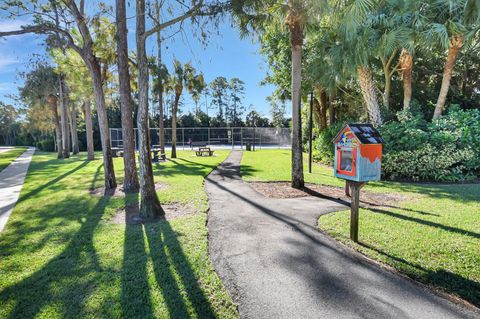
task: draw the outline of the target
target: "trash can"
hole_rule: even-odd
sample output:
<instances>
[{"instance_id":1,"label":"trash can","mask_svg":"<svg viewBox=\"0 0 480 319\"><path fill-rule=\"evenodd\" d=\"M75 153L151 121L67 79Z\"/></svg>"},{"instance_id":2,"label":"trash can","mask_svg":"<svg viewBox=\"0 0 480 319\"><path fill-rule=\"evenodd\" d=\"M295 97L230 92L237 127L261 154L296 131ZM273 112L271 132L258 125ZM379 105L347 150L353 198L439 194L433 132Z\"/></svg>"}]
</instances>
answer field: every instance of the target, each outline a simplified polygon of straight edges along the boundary
<instances>
[{"instance_id":1,"label":"trash can","mask_svg":"<svg viewBox=\"0 0 480 319\"><path fill-rule=\"evenodd\" d=\"M246 143L246 151L251 151L252 150L252 146L251 143Z\"/></svg>"}]
</instances>

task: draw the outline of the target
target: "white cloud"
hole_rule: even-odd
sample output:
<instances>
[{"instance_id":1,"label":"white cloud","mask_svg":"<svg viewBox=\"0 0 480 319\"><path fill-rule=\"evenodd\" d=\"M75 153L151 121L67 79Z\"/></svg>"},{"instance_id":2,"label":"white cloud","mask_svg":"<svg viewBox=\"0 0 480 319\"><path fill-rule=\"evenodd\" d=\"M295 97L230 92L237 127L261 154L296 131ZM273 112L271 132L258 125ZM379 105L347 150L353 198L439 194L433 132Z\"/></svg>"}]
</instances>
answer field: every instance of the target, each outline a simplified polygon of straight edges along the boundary
<instances>
[{"instance_id":1,"label":"white cloud","mask_svg":"<svg viewBox=\"0 0 480 319\"><path fill-rule=\"evenodd\" d=\"M1 71L8 68L10 66L20 63L20 61L14 58L0 56L0 71Z\"/></svg>"},{"instance_id":2,"label":"white cloud","mask_svg":"<svg viewBox=\"0 0 480 319\"><path fill-rule=\"evenodd\" d=\"M0 82L0 92L11 91L15 88L15 84L10 82Z\"/></svg>"},{"instance_id":3,"label":"white cloud","mask_svg":"<svg viewBox=\"0 0 480 319\"><path fill-rule=\"evenodd\" d=\"M16 20L4 20L0 21L0 31L6 32L9 31L17 30L21 29L21 26L24 26L29 24L29 22L28 20L18 19Z\"/></svg>"}]
</instances>

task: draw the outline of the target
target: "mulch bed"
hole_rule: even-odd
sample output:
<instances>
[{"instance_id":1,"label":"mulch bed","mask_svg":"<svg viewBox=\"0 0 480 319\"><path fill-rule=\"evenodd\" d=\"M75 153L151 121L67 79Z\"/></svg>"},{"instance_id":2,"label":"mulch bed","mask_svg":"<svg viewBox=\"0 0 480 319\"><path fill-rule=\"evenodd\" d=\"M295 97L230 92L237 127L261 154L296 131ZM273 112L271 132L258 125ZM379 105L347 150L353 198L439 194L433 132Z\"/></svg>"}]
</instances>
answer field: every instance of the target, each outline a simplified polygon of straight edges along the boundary
<instances>
[{"instance_id":1,"label":"mulch bed","mask_svg":"<svg viewBox=\"0 0 480 319\"><path fill-rule=\"evenodd\" d=\"M121 197L125 196L125 191L124 193L123 185L118 185L118 187L117 188L113 190L109 190L106 192L104 187L97 188L93 189L90 189L89 192L90 195L102 197L102 196L117 197ZM162 183L157 183L155 184L155 188L158 192L158 190L162 190L168 188L168 184Z\"/></svg>"},{"instance_id":2,"label":"mulch bed","mask_svg":"<svg viewBox=\"0 0 480 319\"><path fill-rule=\"evenodd\" d=\"M174 203L172 204L162 204L162 208L163 208L165 212L165 216L156 220L142 220L139 216L139 209L138 204L134 204L128 205L124 208L119 210L109 222L116 224L139 224L156 222L162 220L171 220L186 216L192 215L197 212L193 206L180 204L181 203Z\"/></svg>"},{"instance_id":3,"label":"mulch bed","mask_svg":"<svg viewBox=\"0 0 480 319\"><path fill-rule=\"evenodd\" d=\"M307 197L311 196L322 197L344 200L350 202L351 199L345 195L345 191L344 187L337 187L314 184L305 184L305 188L301 190L292 188L289 182L252 182L248 184L259 193L268 198L275 198L279 199ZM362 190L360 196L360 201L363 207L374 206L391 206L393 202L395 205L399 202L407 200L407 197L401 194L395 193L378 193Z\"/></svg>"}]
</instances>

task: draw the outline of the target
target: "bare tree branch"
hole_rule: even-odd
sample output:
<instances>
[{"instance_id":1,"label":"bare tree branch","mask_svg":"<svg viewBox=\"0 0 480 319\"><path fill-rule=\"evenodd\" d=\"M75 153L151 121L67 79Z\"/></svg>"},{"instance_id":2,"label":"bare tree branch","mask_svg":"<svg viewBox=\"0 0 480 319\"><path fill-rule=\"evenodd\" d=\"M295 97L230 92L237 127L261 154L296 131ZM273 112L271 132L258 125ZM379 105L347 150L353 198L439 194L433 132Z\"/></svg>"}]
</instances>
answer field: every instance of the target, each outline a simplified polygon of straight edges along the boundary
<instances>
[{"instance_id":1,"label":"bare tree branch","mask_svg":"<svg viewBox=\"0 0 480 319\"><path fill-rule=\"evenodd\" d=\"M82 48L76 45L73 38L69 32L63 29L48 25L34 25L32 26L26 26L19 30L14 30L10 31L0 32L0 37L5 37L17 35L29 34L33 33L38 34L47 34L51 32L54 33L59 33L67 38L67 45L74 50L80 54L82 54Z\"/></svg>"},{"instance_id":2,"label":"bare tree branch","mask_svg":"<svg viewBox=\"0 0 480 319\"><path fill-rule=\"evenodd\" d=\"M185 20L193 16L198 13L203 4L203 0L202 0L189 10L184 13L184 14L165 22L157 25L149 30L145 32L145 38L147 38L152 35L161 30L173 25L177 23Z\"/></svg>"}]
</instances>

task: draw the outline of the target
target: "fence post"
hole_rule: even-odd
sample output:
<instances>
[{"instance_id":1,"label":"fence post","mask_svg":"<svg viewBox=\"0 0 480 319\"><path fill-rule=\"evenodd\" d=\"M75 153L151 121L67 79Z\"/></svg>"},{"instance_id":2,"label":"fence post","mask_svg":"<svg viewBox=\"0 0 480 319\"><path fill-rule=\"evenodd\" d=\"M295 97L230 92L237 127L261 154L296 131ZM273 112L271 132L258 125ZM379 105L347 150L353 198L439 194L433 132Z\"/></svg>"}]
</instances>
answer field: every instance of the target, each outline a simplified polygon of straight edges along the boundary
<instances>
[{"instance_id":1,"label":"fence post","mask_svg":"<svg viewBox=\"0 0 480 319\"><path fill-rule=\"evenodd\" d=\"M184 128L182 128L182 136L183 150L185 150L185 141Z\"/></svg>"},{"instance_id":2,"label":"fence post","mask_svg":"<svg viewBox=\"0 0 480 319\"><path fill-rule=\"evenodd\" d=\"M234 129L232 126L231 130L231 134L232 146L232 151L234 148Z\"/></svg>"},{"instance_id":3,"label":"fence post","mask_svg":"<svg viewBox=\"0 0 480 319\"><path fill-rule=\"evenodd\" d=\"M208 127L208 146L210 146L210 127Z\"/></svg>"},{"instance_id":4,"label":"fence post","mask_svg":"<svg viewBox=\"0 0 480 319\"><path fill-rule=\"evenodd\" d=\"M241 132L240 131L241 134L241 138L240 136L241 144L241 148L243 151L243 127L240 128Z\"/></svg>"}]
</instances>

